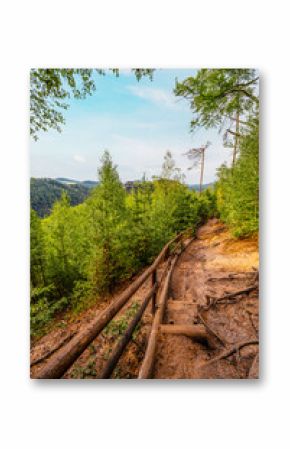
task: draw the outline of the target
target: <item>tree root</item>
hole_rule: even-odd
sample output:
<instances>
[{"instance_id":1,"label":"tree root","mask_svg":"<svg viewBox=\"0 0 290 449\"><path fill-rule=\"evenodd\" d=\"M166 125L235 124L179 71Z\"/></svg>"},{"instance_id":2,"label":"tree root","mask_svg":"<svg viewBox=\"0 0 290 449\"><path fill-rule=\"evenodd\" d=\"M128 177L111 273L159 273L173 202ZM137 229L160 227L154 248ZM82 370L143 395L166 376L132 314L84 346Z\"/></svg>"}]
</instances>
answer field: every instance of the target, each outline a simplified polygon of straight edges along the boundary
<instances>
[{"instance_id":1,"label":"tree root","mask_svg":"<svg viewBox=\"0 0 290 449\"><path fill-rule=\"evenodd\" d=\"M216 357L210 360L203 365L203 367L211 364L228 357L229 356L238 351L242 348L249 345L254 345L259 344L259 341L257 339L254 339L242 342L241 342L224 351L223 353Z\"/></svg>"},{"instance_id":2,"label":"tree root","mask_svg":"<svg viewBox=\"0 0 290 449\"><path fill-rule=\"evenodd\" d=\"M253 282L256 282L257 279L259 274L258 273L260 272L254 271L243 272L239 273L240 272L235 273L231 273L227 275L219 277L211 277L207 278L207 281L211 282L212 281L231 280L236 279L240 279L242 280L246 278L254 275Z\"/></svg>"},{"instance_id":3,"label":"tree root","mask_svg":"<svg viewBox=\"0 0 290 449\"><path fill-rule=\"evenodd\" d=\"M202 315L201 316L201 312L200 308L198 308L197 315L199 319L204 326L211 335L214 336L225 348L226 344L225 341L218 335L216 333L209 325L204 319Z\"/></svg>"},{"instance_id":4,"label":"tree root","mask_svg":"<svg viewBox=\"0 0 290 449\"><path fill-rule=\"evenodd\" d=\"M258 289L258 285L256 284L245 289L226 294L226 295L216 298L210 297L212 296L207 295L208 304L203 306L202 306L204 310L210 310L208 309L219 304L235 303L239 300L235 297L243 294L247 294L254 290Z\"/></svg>"}]
</instances>

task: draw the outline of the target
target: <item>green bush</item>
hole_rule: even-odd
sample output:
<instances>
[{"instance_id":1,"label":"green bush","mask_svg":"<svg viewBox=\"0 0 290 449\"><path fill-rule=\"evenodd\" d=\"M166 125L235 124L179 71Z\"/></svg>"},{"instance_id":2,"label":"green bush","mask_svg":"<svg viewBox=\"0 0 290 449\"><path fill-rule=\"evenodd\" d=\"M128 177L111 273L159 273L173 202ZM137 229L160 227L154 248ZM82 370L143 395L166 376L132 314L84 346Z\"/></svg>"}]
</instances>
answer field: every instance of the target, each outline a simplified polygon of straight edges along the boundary
<instances>
[{"instance_id":1,"label":"green bush","mask_svg":"<svg viewBox=\"0 0 290 449\"><path fill-rule=\"evenodd\" d=\"M228 225L235 237L246 237L257 233L259 228L259 143L258 124L253 124L249 132L241 138L240 151L240 156L234 168L230 169L223 166L219 172L219 180L217 184L217 204L221 219Z\"/></svg>"}]
</instances>

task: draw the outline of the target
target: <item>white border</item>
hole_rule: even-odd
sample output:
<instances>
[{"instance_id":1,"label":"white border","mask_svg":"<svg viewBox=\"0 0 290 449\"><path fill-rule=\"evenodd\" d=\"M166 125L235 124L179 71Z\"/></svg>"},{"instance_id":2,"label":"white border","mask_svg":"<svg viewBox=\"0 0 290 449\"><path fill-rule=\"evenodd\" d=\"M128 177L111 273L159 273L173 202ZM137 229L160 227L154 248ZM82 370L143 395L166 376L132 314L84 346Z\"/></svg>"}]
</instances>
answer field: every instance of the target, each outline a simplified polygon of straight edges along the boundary
<instances>
[{"instance_id":1,"label":"white border","mask_svg":"<svg viewBox=\"0 0 290 449\"><path fill-rule=\"evenodd\" d=\"M1 439L5 448L23 447L38 448L75 448L91 446L121 448L176 447L247 448L269 446L286 447L288 439L289 361L288 330L290 300L288 283L289 275L289 144L287 140L289 96L289 15L286 1L260 3L247 0L236 4L228 0L195 2L191 1L111 1L101 2L84 0L80 2L52 0L48 2L27 1L23 2L11 1L2 6L1 41L2 45L1 94L1 199L1 355L1 403L3 411ZM261 140L262 270L262 377L261 381L148 382L46 382L30 381L28 375L28 184L29 175L28 156L28 75L31 66L136 67L257 67L261 70L262 112Z\"/></svg>"}]
</instances>

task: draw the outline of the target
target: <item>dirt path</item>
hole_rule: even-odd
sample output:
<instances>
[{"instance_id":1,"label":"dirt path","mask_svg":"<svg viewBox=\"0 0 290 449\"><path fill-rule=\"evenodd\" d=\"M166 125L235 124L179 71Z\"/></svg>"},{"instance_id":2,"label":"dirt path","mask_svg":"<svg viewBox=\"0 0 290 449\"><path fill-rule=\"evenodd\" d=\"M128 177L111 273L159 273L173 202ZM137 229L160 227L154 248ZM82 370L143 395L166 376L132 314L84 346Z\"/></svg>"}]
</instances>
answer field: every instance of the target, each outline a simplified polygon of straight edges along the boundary
<instances>
[{"instance_id":1,"label":"dirt path","mask_svg":"<svg viewBox=\"0 0 290 449\"><path fill-rule=\"evenodd\" d=\"M183 324L191 325L198 323L197 312L197 304L206 305L207 297L220 297L228 293L239 291L253 285L258 267L258 248L257 241L252 239L238 240L232 239L225 226L217 220L211 220L199 229L196 240L192 243L180 257L172 278L165 323L178 325ZM222 378L244 378L258 376L258 367L257 358L253 361L257 353L257 345L249 345L233 355L206 366L204 364L221 353L224 348L221 346L215 350L210 349L186 336L162 334L159 338L154 373L154 378L163 379ZM258 338L258 300L256 292L237 296L238 302L231 304L219 304L211 308L202 315L211 328L229 347L242 341ZM249 372L252 366L250 377Z\"/></svg>"}]
</instances>

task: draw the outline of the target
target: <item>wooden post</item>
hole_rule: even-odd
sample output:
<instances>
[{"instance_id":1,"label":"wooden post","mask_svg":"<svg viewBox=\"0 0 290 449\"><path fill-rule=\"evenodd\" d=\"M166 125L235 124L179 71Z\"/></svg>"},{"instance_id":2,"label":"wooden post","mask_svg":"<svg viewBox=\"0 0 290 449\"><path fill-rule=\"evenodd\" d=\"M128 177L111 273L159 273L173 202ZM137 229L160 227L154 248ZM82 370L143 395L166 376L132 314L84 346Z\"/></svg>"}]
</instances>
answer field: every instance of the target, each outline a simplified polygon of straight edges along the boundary
<instances>
[{"instance_id":1,"label":"wooden post","mask_svg":"<svg viewBox=\"0 0 290 449\"><path fill-rule=\"evenodd\" d=\"M152 295L152 315L154 315L156 310L156 295L157 297L156 289L155 289ZM152 273L152 286L155 286L157 282L157 270L155 269Z\"/></svg>"}]
</instances>

